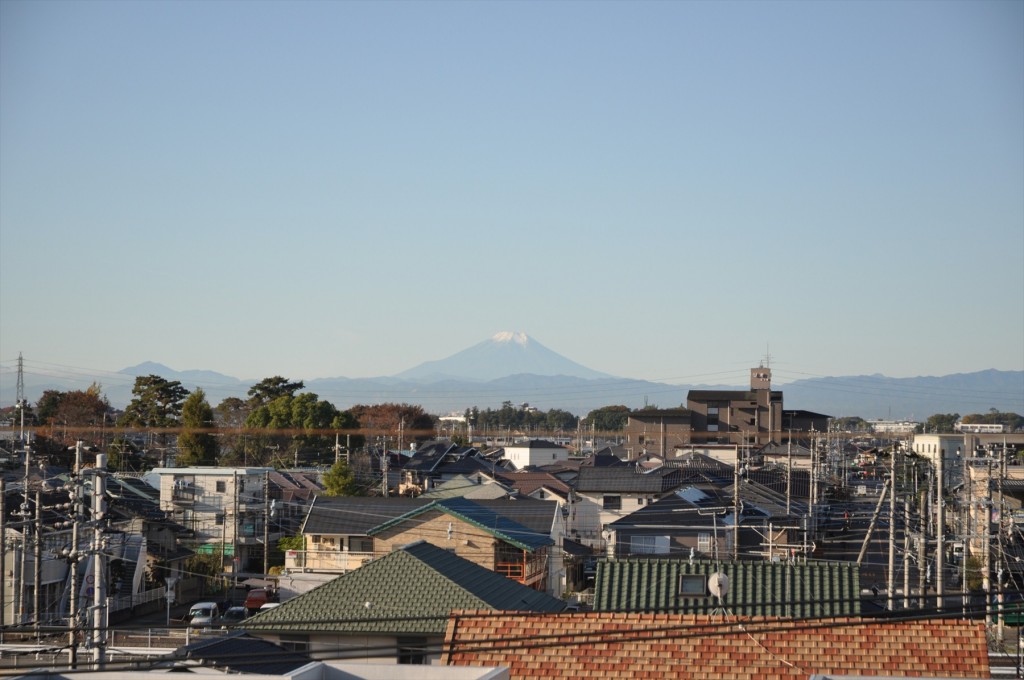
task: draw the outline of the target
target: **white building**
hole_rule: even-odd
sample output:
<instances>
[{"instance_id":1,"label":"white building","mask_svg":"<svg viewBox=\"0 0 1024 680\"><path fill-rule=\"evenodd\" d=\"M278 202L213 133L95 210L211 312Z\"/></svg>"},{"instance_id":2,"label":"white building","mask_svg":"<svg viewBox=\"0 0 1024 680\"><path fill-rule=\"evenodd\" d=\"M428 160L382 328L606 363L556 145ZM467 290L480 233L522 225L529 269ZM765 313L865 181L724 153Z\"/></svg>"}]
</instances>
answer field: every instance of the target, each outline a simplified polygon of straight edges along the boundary
<instances>
[{"instance_id":1,"label":"white building","mask_svg":"<svg viewBox=\"0 0 1024 680\"><path fill-rule=\"evenodd\" d=\"M567 461L569 457L569 450L564 446L545 440L530 440L530 441L504 446L504 457L518 469L523 469L529 466L542 466Z\"/></svg>"},{"instance_id":2,"label":"white building","mask_svg":"<svg viewBox=\"0 0 1024 680\"><path fill-rule=\"evenodd\" d=\"M243 571L262 572L263 567L265 538L273 545L280 536L270 519L269 474L274 469L262 467L246 467L238 468L197 466L181 468L155 468L146 479L160 490L160 507L190 532L181 542L188 544L199 553L221 555L225 571L234 572Z\"/></svg>"}]
</instances>

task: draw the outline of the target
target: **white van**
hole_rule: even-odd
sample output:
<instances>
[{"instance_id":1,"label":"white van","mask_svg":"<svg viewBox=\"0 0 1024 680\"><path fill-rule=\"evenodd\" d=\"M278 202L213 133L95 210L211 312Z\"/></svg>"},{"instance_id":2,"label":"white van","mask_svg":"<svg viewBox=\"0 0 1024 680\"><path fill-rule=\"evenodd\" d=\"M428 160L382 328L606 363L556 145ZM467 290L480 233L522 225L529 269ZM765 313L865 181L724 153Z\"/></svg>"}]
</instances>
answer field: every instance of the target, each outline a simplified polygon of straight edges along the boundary
<instances>
[{"instance_id":1,"label":"white van","mask_svg":"<svg viewBox=\"0 0 1024 680\"><path fill-rule=\"evenodd\" d=\"M200 602L191 606L189 613L189 626L195 628L209 628L215 623L219 616L219 608L217 604L213 602Z\"/></svg>"}]
</instances>

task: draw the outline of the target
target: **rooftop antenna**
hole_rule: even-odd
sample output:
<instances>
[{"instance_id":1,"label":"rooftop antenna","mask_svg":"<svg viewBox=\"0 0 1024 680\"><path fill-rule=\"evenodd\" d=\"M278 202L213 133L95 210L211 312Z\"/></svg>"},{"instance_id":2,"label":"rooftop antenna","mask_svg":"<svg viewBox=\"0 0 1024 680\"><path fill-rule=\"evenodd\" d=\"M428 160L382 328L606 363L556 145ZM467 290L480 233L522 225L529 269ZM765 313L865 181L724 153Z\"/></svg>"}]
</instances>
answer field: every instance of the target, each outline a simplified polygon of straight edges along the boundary
<instances>
[{"instance_id":1,"label":"rooftop antenna","mask_svg":"<svg viewBox=\"0 0 1024 680\"><path fill-rule=\"evenodd\" d=\"M718 606L713 613L717 613L720 609L725 614L725 609L724 602L729 590L729 577L723 572L713 572L708 579L708 588L711 594L717 598Z\"/></svg>"}]
</instances>

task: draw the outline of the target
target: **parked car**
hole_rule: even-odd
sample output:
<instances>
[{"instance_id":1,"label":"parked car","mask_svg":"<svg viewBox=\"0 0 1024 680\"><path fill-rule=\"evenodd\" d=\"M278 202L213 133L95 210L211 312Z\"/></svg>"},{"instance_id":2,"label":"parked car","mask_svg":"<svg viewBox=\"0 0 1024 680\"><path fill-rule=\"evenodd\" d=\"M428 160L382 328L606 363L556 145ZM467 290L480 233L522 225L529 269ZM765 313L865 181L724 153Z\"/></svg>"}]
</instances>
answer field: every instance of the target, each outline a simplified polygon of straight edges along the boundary
<instances>
[{"instance_id":1,"label":"parked car","mask_svg":"<svg viewBox=\"0 0 1024 680\"><path fill-rule=\"evenodd\" d=\"M258 588L249 591L245 601L244 606L250 613L254 613L260 610L263 605L269 602L273 602L277 600L276 594L272 591L262 588Z\"/></svg>"},{"instance_id":2,"label":"parked car","mask_svg":"<svg viewBox=\"0 0 1024 680\"><path fill-rule=\"evenodd\" d=\"M219 616L219 608L216 602L200 602L195 604L190 608L188 616L189 622L189 626L195 628L209 628L216 622Z\"/></svg>"},{"instance_id":3,"label":"parked car","mask_svg":"<svg viewBox=\"0 0 1024 680\"><path fill-rule=\"evenodd\" d=\"M235 606L226 610L219 620L222 625L222 628L227 628L243 621L248 617L248 610L243 606Z\"/></svg>"}]
</instances>

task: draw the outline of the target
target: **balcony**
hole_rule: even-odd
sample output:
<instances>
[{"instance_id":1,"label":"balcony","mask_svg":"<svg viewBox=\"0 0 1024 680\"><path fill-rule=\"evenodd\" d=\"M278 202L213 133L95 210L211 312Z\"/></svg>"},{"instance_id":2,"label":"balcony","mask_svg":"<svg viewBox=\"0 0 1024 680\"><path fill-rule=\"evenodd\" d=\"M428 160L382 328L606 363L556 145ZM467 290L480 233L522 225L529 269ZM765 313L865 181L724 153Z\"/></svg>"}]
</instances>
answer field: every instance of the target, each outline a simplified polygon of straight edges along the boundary
<instances>
[{"instance_id":1,"label":"balcony","mask_svg":"<svg viewBox=\"0 0 1024 680\"><path fill-rule=\"evenodd\" d=\"M509 552L501 551L496 556L494 571L512 580L528 586L543 585L546 581L547 557L546 553L532 555L524 552L518 555Z\"/></svg>"},{"instance_id":2,"label":"balcony","mask_svg":"<svg viewBox=\"0 0 1024 680\"><path fill-rule=\"evenodd\" d=\"M317 551L287 551L285 555L285 569L298 572L337 573L344 573L358 568L373 559L375 555L371 552Z\"/></svg>"},{"instance_id":3,"label":"balcony","mask_svg":"<svg viewBox=\"0 0 1024 680\"><path fill-rule=\"evenodd\" d=\"M194 505L197 497L197 490L195 487L187 486L175 486L173 489L171 499L173 504L178 505Z\"/></svg>"}]
</instances>

